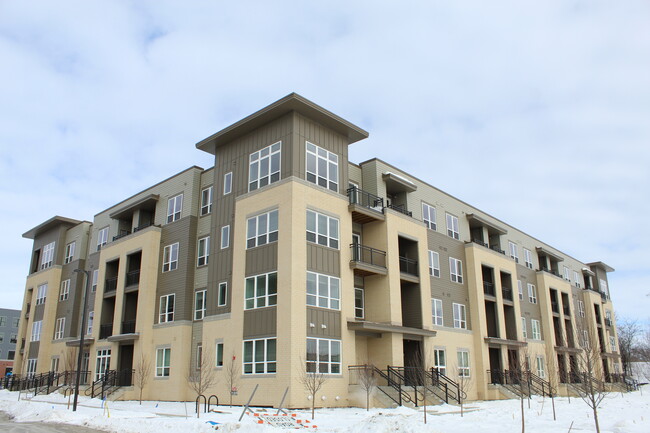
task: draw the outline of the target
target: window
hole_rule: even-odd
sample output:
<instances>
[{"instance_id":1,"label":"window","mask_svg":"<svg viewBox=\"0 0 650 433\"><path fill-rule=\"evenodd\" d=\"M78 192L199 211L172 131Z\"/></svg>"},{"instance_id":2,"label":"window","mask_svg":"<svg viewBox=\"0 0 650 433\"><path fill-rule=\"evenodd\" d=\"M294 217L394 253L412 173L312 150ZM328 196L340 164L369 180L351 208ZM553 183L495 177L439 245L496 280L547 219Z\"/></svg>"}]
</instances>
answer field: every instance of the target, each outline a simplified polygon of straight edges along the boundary
<instances>
[{"instance_id":1,"label":"window","mask_svg":"<svg viewBox=\"0 0 650 433\"><path fill-rule=\"evenodd\" d=\"M533 269L532 256L532 255L531 251L525 248L524 247L524 252L525 266L530 269Z\"/></svg>"},{"instance_id":2,"label":"window","mask_svg":"<svg viewBox=\"0 0 650 433\"><path fill-rule=\"evenodd\" d=\"M0 332L0 343L4 342L4 333L2 332ZM0 355L0 359L2 359L2 358ZM1 351L0 354L1 355Z\"/></svg>"},{"instance_id":3,"label":"window","mask_svg":"<svg viewBox=\"0 0 650 433\"><path fill-rule=\"evenodd\" d=\"M585 316L585 306L583 301L579 300L578 301L578 310L579 316L584 318Z\"/></svg>"},{"instance_id":4,"label":"window","mask_svg":"<svg viewBox=\"0 0 650 433\"><path fill-rule=\"evenodd\" d=\"M429 272L430 276L438 277L439 279L440 275L440 270L439 253L430 250L428 251L429 259Z\"/></svg>"},{"instance_id":5,"label":"window","mask_svg":"<svg viewBox=\"0 0 650 433\"><path fill-rule=\"evenodd\" d=\"M93 271L92 278L92 282L91 291L94 292L96 291L98 283L98 275L99 271L100 270L96 269L94 270Z\"/></svg>"},{"instance_id":6,"label":"window","mask_svg":"<svg viewBox=\"0 0 650 433\"><path fill-rule=\"evenodd\" d=\"M469 351L464 349L457 350L457 354L458 376L461 377L470 377Z\"/></svg>"},{"instance_id":7,"label":"window","mask_svg":"<svg viewBox=\"0 0 650 433\"><path fill-rule=\"evenodd\" d=\"M6 326L7 321L7 317L5 316L0 316L0 327L2 327Z\"/></svg>"},{"instance_id":8,"label":"window","mask_svg":"<svg viewBox=\"0 0 650 433\"><path fill-rule=\"evenodd\" d=\"M55 241L44 246L43 250L43 254L41 260L41 264L40 269L42 270L51 267L53 263L55 245Z\"/></svg>"},{"instance_id":9,"label":"window","mask_svg":"<svg viewBox=\"0 0 650 433\"><path fill-rule=\"evenodd\" d=\"M42 326L42 321L34 321L32 324L32 330L31 337L30 341L34 342L35 341L40 341L40 337Z\"/></svg>"},{"instance_id":10,"label":"window","mask_svg":"<svg viewBox=\"0 0 650 433\"><path fill-rule=\"evenodd\" d=\"M528 283L527 284L529 302L533 304L537 304L537 296L536 289L535 285Z\"/></svg>"},{"instance_id":11,"label":"window","mask_svg":"<svg viewBox=\"0 0 650 433\"><path fill-rule=\"evenodd\" d=\"M75 252L76 242L72 242L66 245L64 264L68 264L69 263L73 260Z\"/></svg>"},{"instance_id":12,"label":"window","mask_svg":"<svg viewBox=\"0 0 650 433\"><path fill-rule=\"evenodd\" d=\"M170 294L168 295L164 295L160 297L159 322L159 323L172 322L174 319L174 310L175 294Z\"/></svg>"},{"instance_id":13,"label":"window","mask_svg":"<svg viewBox=\"0 0 650 433\"><path fill-rule=\"evenodd\" d=\"M527 339L527 331L526 318L522 316L521 319L522 333L523 339Z\"/></svg>"},{"instance_id":14,"label":"window","mask_svg":"<svg viewBox=\"0 0 650 433\"><path fill-rule=\"evenodd\" d=\"M37 359L33 358L32 359L28 359L27 368L27 375L31 377L35 375L37 367Z\"/></svg>"},{"instance_id":15,"label":"window","mask_svg":"<svg viewBox=\"0 0 650 433\"><path fill-rule=\"evenodd\" d=\"M450 273L451 281L456 282L461 284L463 283L462 264L461 260L450 257L449 259L450 267Z\"/></svg>"},{"instance_id":16,"label":"window","mask_svg":"<svg viewBox=\"0 0 650 433\"><path fill-rule=\"evenodd\" d=\"M306 180L310 182L333 191L338 191L338 155L328 151L309 142L306 142Z\"/></svg>"},{"instance_id":17,"label":"window","mask_svg":"<svg viewBox=\"0 0 650 433\"><path fill-rule=\"evenodd\" d=\"M226 225L221 228L221 249L225 249L229 247L230 230L230 226Z\"/></svg>"},{"instance_id":18,"label":"window","mask_svg":"<svg viewBox=\"0 0 650 433\"><path fill-rule=\"evenodd\" d=\"M437 370L440 375L446 375L446 353L445 349L434 349L434 366Z\"/></svg>"},{"instance_id":19,"label":"window","mask_svg":"<svg viewBox=\"0 0 650 433\"><path fill-rule=\"evenodd\" d=\"M455 239L459 239L459 227L458 218L455 216L448 213L446 213L447 232L448 236L453 238Z\"/></svg>"},{"instance_id":20,"label":"window","mask_svg":"<svg viewBox=\"0 0 650 433\"><path fill-rule=\"evenodd\" d=\"M252 217L247 220L247 248L251 248L278 241L278 210L269 212Z\"/></svg>"},{"instance_id":21,"label":"window","mask_svg":"<svg viewBox=\"0 0 650 433\"><path fill-rule=\"evenodd\" d=\"M570 282L571 281L570 276L570 271L568 267L564 266L563 267L564 279Z\"/></svg>"},{"instance_id":22,"label":"window","mask_svg":"<svg viewBox=\"0 0 650 433\"><path fill-rule=\"evenodd\" d=\"M436 219L436 209L432 206L422 202L422 209L423 221L427 227L432 230L437 230Z\"/></svg>"},{"instance_id":23,"label":"window","mask_svg":"<svg viewBox=\"0 0 650 433\"><path fill-rule=\"evenodd\" d=\"M232 172L229 172L224 175L224 180L223 195L231 194L232 190Z\"/></svg>"},{"instance_id":24,"label":"window","mask_svg":"<svg viewBox=\"0 0 650 433\"><path fill-rule=\"evenodd\" d=\"M17 334L10 334L10 343L15 344L17 343L18 338Z\"/></svg>"},{"instance_id":25,"label":"window","mask_svg":"<svg viewBox=\"0 0 650 433\"><path fill-rule=\"evenodd\" d=\"M67 280L62 281L60 290L59 301L65 301L69 298L70 284L70 279L65 279Z\"/></svg>"},{"instance_id":26,"label":"window","mask_svg":"<svg viewBox=\"0 0 650 433\"><path fill-rule=\"evenodd\" d=\"M432 306L432 320L434 325L443 326L443 313L442 300L438 299L432 298L431 302Z\"/></svg>"},{"instance_id":27,"label":"window","mask_svg":"<svg viewBox=\"0 0 650 433\"><path fill-rule=\"evenodd\" d=\"M207 265L209 260L210 238L211 237L207 236L198 240L197 264L197 266L202 266Z\"/></svg>"},{"instance_id":28,"label":"window","mask_svg":"<svg viewBox=\"0 0 650 433\"><path fill-rule=\"evenodd\" d=\"M168 348L161 348L157 349L156 364L156 377L170 377L170 366L171 348L167 347Z\"/></svg>"},{"instance_id":29,"label":"window","mask_svg":"<svg viewBox=\"0 0 650 433\"><path fill-rule=\"evenodd\" d=\"M509 243L510 257L515 260L515 263L519 263L518 251L517 246L516 244L510 241L507 243Z\"/></svg>"},{"instance_id":30,"label":"window","mask_svg":"<svg viewBox=\"0 0 650 433\"><path fill-rule=\"evenodd\" d=\"M7 359L10 360L14 360L15 356L15 350L9 350L8 353Z\"/></svg>"},{"instance_id":31,"label":"window","mask_svg":"<svg viewBox=\"0 0 650 433\"><path fill-rule=\"evenodd\" d=\"M365 300L364 293L364 289L362 288L355 287L355 319L365 319L365 305L364 307Z\"/></svg>"},{"instance_id":32,"label":"window","mask_svg":"<svg viewBox=\"0 0 650 433\"><path fill-rule=\"evenodd\" d=\"M579 273L575 271L573 271L573 277L574 285L578 288L582 287L581 286L579 275Z\"/></svg>"},{"instance_id":33,"label":"window","mask_svg":"<svg viewBox=\"0 0 650 433\"><path fill-rule=\"evenodd\" d=\"M251 153L249 160L249 191L253 191L280 180L280 168L281 146L281 141L264 148L259 151Z\"/></svg>"},{"instance_id":34,"label":"window","mask_svg":"<svg viewBox=\"0 0 650 433\"><path fill-rule=\"evenodd\" d=\"M615 337L614 336L610 336L609 338L610 344L611 352L617 352L616 341Z\"/></svg>"},{"instance_id":35,"label":"window","mask_svg":"<svg viewBox=\"0 0 650 433\"><path fill-rule=\"evenodd\" d=\"M338 310L340 305L340 282L339 278L311 272L307 272L307 281L306 285L307 301L307 305Z\"/></svg>"},{"instance_id":36,"label":"window","mask_svg":"<svg viewBox=\"0 0 650 433\"><path fill-rule=\"evenodd\" d=\"M277 272L271 272L273 273L263 274L246 278L245 283L245 309L251 309L277 305Z\"/></svg>"},{"instance_id":37,"label":"window","mask_svg":"<svg viewBox=\"0 0 650 433\"><path fill-rule=\"evenodd\" d=\"M55 340L62 339L64 334L65 324L65 317L61 318L57 318L55 326L55 330L54 337Z\"/></svg>"},{"instance_id":38,"label":"window","mask_svg":"<svg viewBox=\"0 0 650 433\"><path fill-rule=\"evenodd\" d=\"M601 293L603 293L607 299L608 298L609 298L608 286L606 281L603 279L601 279L599 280Z\"/></svg>"},{"instance_id":39,"label":"window","mask_svg":"<svg viewBox=\"0 0 650 433\"><path fill-rule=\"evenodd\" d=\"M313 338L307 338L306 372L311 373L336 374L341 374L341 344L340 340Z\"/></svg>"},{"instance_id":40,"label":"window","mask_svg":"<svg viewBox=\"0 0 650 433\"><path fill-rule=\"evenodd\" d=\"M307 209L307 241L319 244L328 247L338 249L339 245L339 220Z\"/></svg>"},{"instance_id":41,"label":"window","mask_svg":"<svg viewBox=\"0 0 650 433\"><path fill-rule=\"evenodd\" d=\"M454 328L467 329L466 316L466 309L465 305L461 304L453 303L453 312Z\"/></svg>"},{"instance_id":42,"label":"window","mask_svg":"<svg viewBox=\"0 0 650 433\"><path fill-rule=\"evenodd\" d=\"M220 306L225 306L227 302L227 282L223 282L219 284L218 289L217 305Z\"/></svg>"},{"instance_id":43,"label":"window","mask_svg":"<svg viewBox=\"0 0 650 433\"><path fill-rule=\"evenodd\" d=\"M17 328L19 325L19 317L14 317L13 320L13 325L11 325L15 328Z\"/></svg>"},{"instance_id":44,"label":"window","mask_svg":"<svg viewBox=\"0 0 650 433\"><path fill-rule=\"evenodd\" d=\"M532 337L533 340L541 340L541 333L540 324L539 320L532 319L531 321Z\"/></svg>"},{"instance_id":45,"label":"window","mask_svg":"<svg viewBox=\"0 0 650 433\"><path fill-rule=\"evenodd\" d=\"M196 360L196 369L201 369L203 360L202 351L202 345L200 342L198 345L197 343Z\"/></svg>"},{"instance_id":46,"label":"window","mask_svg":"<svg viewBox=\"0 0 650 433\"><path fill-rule=\"evenodd\" d=\"M103 378L104 374L110 370L110 365L111 349L101 349L97 351L96 365L95 376L95 380L99 380L99 379Z\"/></svg>"},{"instance_id":47,"label":"window","mask_svg":"<svg viewBox=\"0 0 650 433\"><path fill-rule=\"evenodd\" d=\"M37 289L37 292L36 305L40 305L45 303L47 290L48 289L48 285L46 282L45 284L39 285Z\"/></svg>"},{"instance_id":48,"label":"window","mask_svg":"<svg viewBox=\"0 0 650 433\"><path fill-rule=\"evenodd\" d=\"M585 348L589 348L589 335L587 330L583 330L582 333L582 347Z\"/></svg>"},{"instance_id":49,"label":"window","mask_svg":"<svg viewBox=\"0 0 650 433\"><path fill-rule=\"evenodd\" d=\"M537 355L536 358L536 363L537 375L541 378L545 378L546 376L545 372L544 357L541 355Z\"/></svg>"},{"instance_id":50,"label":"window","mask_svg":"<svg viewBox=\"0 0 650 433\"><path fill-rule=\"evenodd\" d=\"M213 198L212 199L213 193L213 187L211 186L202 190L201 195L201 205L200 214L201 216L206 215L211 213Z\"/></svg>"},{"instance_id":51,"label":"window","mask_svg":"<svg viewBox=\"0 0 650 433\"><path fill-rule=\"evenodd\" d=\"M172 197L168 200L167 223L170 223L180 219L182 210L183 198L183 193Z\"/></svg>"},{"instance_id":52,"label":"window","mask_svg":"<svg viewBox=\"0 0 650 433\"><path fill-rule=\"evenodd\" d=\"M195 299L194 306L195 304L194 313L194 320L201 320L204 318L206 310L206 296L207 290L200 290L195 292Z\"/></svg>"},{"instance_id":53,"label":"window","mask_svg":"<svg viewBox=\"0 0 650 433\"><path fill-rule=\"evenodd\" d=\"M94 311L90 311L88 314L88 318L86 334L89 335L91 335L92 334L94 318Z\"/></svg>"},{"instance_id":54,"label":"window","mask_svg":"<svg viewBox=\"0 0 650 433\"><path fill-rule=\"evenodd\" d=\"M243 374L253 374L276 373L276 338L265 339L245 340L243 343Z\"/></svg>"},{"instance_id":55,"label":"window","mask_svg":"<svg viewBox=\"0 0 650 433\"><path fill-rule=\"evenodd\" d=\"M163 261L163 265L162 272L166 272L175 270L178 266L179 243L178 242L171 245L166 246L164 249Z\"/></svg>"},{"instance_id":56,"label":"window","mask_svg":"<svg viewBox=\"0 0 650 433\"><path fill-rule=\"evenodd\" d=\"M517 280L518 292L519 300L523 300L524 299L523 290L523 285L521 280Z\"/></svg>"},{"instance_id":57,"label":"window","mask_svg":"<svg viewBox=\"0 0 650 433\"><path fill-rule=\"evenodd\" d=\"M224 344L222 343L216 343L216 354L215 358L216 362L216 367L223 367L224 346Z\"/></svg>"},{"instance_id":58,"label":"window","mask_svg":"<svg viewBox=\"0 0 650 433\"><path fill-rule=\"evenodd\" d=\"M99 251L103 246L107 244L109 235L109 227L105 227L98 231L98 236L97 251Z\"/></svg>"}]
</instances>

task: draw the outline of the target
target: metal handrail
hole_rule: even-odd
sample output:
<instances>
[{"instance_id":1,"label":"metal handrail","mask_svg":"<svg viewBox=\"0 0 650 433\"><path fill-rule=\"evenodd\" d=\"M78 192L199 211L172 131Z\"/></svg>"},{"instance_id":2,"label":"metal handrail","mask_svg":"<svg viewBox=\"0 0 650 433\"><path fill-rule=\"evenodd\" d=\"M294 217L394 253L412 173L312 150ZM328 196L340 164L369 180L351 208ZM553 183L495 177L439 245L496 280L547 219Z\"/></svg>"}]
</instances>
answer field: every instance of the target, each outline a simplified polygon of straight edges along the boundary
<instances>
[{"instance_id":1,"label":"metal handrail","mask_svg":"<svg viewBox=\"0 0 650 433\"><path fill-rule=\"evenodd\" d=\"M511 288L506 287L502 287L502 294L504 299L512 301L513 299L513 292Z\"/></svg>"},{"instance_id":2,"label":"metal handrail","mask_svg":"<svg viewBox=\"0 0 650 433\"><path fill-rule=\"evenodd\" d=\"M418 276L418 262L415 260L400 256L399 259L399 264L400 272L411 275Z\"/></svg>"},{"instance_id":3,"label":"metal handrail","mask_svg":"<svg viewBox=\"0 0 650 433\"><path fill-rule=\"evenodd\" d=\"M140 276L140 269L136 270L130 271L126 273L126 287L137 285L139 284Z\"/></svg>"},{"instance_id":4,"label":"metal handrail","mask_svg":"<svg viewBox=\"0 0 650 433\"><path fill-rule=\"evenodd\" d=\"M110 277L112 278L108 278L105 280L105 284L104 293L111 292L115 291L117 287L117 281L118 277Z\"/></svg>"},{"instance_id":5,"label":"metal handrail","mask_svg":"<svg viewBox=\"0 0 650 433\"><path fill-rule=\"evenodd\" d=\"M486 294L491 296L495 296L494 284L486 281L483 282L484 294Z\"/></svg>"},{"instance_id":6,"label":"metal handrail","mask_svg":"<svg viewBox=\"0 0 650 433\"><path fill-rule=\"evenodd\" d=\"M350 204L358 205L383 214L384 210L384 199L366 191L360 189L356 187L351 187L347 189L347 195L349 199Z\"/></svg>"},{"instance_id":7,"label":"metal handrail","mask_svg":"<svg viewBox=\"0 0 650 433\"><path fill-rule=\"evenodd\" d=\"M386 206L386 207L401 213L410 217L412 217L412 212L407 210L406 211L405 205L401 204L399 205L395 205L389 202Z\"/></svg>"},{"instance_id":8,"label":"metal handrail","mask_svg":"<svg viewBox=\"0 0 650 433\"><path fill-rule=\"evenodd\" d=\"M355 243L351 243L350 247L352 251L352 261L357 262L364 263L385 268L386 268L386 252L378 249L373 248L363 245Z\"/></svg>"},{"instance_id":9,"label":"metal handrail","mask_svg":"<svg viewBox=\"0 0 650 433\"><path fill-rule=\"evenodd\" d=\"M100 325L99 339L104 339L113 335L112 332L113 327L113 323L108 324Z\"/></svg>"}]
</instances>

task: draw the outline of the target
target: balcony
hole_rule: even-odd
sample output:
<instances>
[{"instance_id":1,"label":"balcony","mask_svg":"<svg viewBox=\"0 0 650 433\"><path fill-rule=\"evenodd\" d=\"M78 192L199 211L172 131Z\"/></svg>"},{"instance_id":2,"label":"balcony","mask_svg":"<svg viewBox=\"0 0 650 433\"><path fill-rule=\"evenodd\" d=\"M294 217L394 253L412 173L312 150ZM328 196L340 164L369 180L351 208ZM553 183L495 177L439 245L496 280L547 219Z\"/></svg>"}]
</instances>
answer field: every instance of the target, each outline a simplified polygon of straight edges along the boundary
<instances>
[{"instance_id":1,"label":"balcony","mask_svg":"<svg viewBox=\"0 0 650 433\"><path fill-rule=\"evenodd\" d=\"M384 212L384 199L355 187L351 187L347 191L349 202L349 208L352 214L352 218L354 222L362 224L375 221L382 221L385 219Z\"/></svg>"},{"instance_id":2,"label":"balcony","mask_svg":"<svg viewBox=\"0 0 650 433\"><path fill-rule=\"evenodd\" d=\"M117 277L113 277L111 278L107 278L105 281L104 293L108 293L113 292L116 290L117 286Z\"/></svg>"},{"instance_id":3,"label":"balcony","mask_svg":"<svg viewBox=\"0 0 650 433\"><path fill-rule=\"evenodd\" d=\"M406 209L405 205L401 204L402 205L395 205L391 203L388 203L386 207L403 214L407 216L412 217L412 212L407 210Z\"/></svg>"},{"instance_id":4,"label":"balcony","mask_svg":"<svg viewBox=\"0 0 650 433\"><path fill-rule=\"evenodd\" d=\"M569 317L570 315L570 307L568 305L564 305L563 308L563 312L565 316Z\"/></svg>"},{"instance_id":5,"label":"balcony","mask_svg":"<svg viewBox=\"0 0 650 433\"><path fill-rule=\"evenodd\" d=\"M140 273L140 269L128 272L127 271L126 278L126 287L135 286L139 285Z\"/></svg>"},{"instance_id":6,"label":"balcony","mask_svg":"<svg viewBox=\"0 0 650 433\"><path fill-rule=\"evenodd\" d=\"M558 313L559 315L559 305L557 301L551 301L552 312L554 313Z\"/></svg>"},{"instance_id":7,"label":"balcony","mask_svg":"<svg viewBox=\"0 0 650 433\"><path fill-rule=\"evenodd\" d=\"M495 291L494 284L490 282L484 281L483 284L484 290L484 294L487 295L494 297L495 297Z\"/></svg>"},{"instance_id":8,"label":"balcony","mask_svg":"<svg viewBox=\"0 0 650 433\"><path fill-rule=\"evenodd\" d=\"M418 261L400 256L399 259L400 276L401 280L402 280L414 283L419 283Z\"/></svg>"},{"instance_id":9,"label":"balcony","mask_svg":"<svg viewBox=\"0 0 650 433\"><path fill-rule=\"evenodd\" d=\"M555 271L555 270L544 267L543 267L538 270L549 273L557 277L561 278L559 272Z\"/></svg>"},{"instance_id":10,"label":"balcony","mask_svg":"<svg viewBox=\"0 0 650 433\"><path fill-rule=\"evenodd\" d=\"M100 325L99 339L105 339L111 336L112 334L113 325L114 324L110 323L108 324Z\"/></svg>"},{"instance_id":11,"label":"balcony","mask_svg":"<svg viewBox=\"0 0 650 433\"><path fill-rule=\"evenodd\" d=\"M606 326L611 327L612 325L612 320L609 318L605 318L605 324Z\"/></svg>"},{"instance_id":12,"label":"balcony","mask_svg":"<svg viewBox=\"0 0 650 433\"><path fill-rule=\"evenodd\" d=\"M128 320L130 321L126 321L122 322L121 329L121 333L124 334L131 334L135 333L135 329L136 321L134 320Z\"/></svg>"},{"instance_id":13,"label":"balcony","mask_svg":"<svg viewBox=\"0 0 650 433\"><path fill-rule=\"evenodd\" d=\"M352 259L350 262L350 268L354 270L355 274L360 276L379 275L387 275L386 258L386 252L363 245L354 243L350 245L352 255Z\"/></svg>"},{"instance_id":14,"label":"balcony","mask_svg":"<svg viewBox=\"0 0 650 433\"><path fill-rule=\"evenodd\" d=\"M513 301L513 290L510 288L506 287L502 287L502 295L504 300Z\"/></svg>"}]
</instances>

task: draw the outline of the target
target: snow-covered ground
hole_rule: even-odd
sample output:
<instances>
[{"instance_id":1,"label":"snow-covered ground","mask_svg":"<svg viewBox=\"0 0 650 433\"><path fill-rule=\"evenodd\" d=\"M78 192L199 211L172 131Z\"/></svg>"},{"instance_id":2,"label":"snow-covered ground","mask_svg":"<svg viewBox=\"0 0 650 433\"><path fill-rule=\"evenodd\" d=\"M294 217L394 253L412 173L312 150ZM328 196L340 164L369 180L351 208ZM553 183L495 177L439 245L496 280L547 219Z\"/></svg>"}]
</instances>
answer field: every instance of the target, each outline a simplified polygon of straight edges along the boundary
<instances>
[{"instance_id":1,"label":"snow-covered ground","mask_svg":"<svg viewBox=\"0 0 650 433\"><path fill-rule=\"evenodd\" d=\"M248 414L238 423L242 407L219 406L216 413L203 414L198 420L193 412L193 403L163 402L143 402L141 406L136 402L110 402L104 408L100 400L81 397L77 413L67 409L67 399L60 395L38 396L31 400L18 400L18 393L1 390L0 395L0 410L14 417L16 422L42 422L74 424L118 433L214 432L214 428L206 421L218 422L219 432L258 433L278 433L285 430L256 422L260 419ZM368 412L359 408L333 409L317 409L315 418L308 429L324 432L379 433L439 433L505 433L521 431L519 400L506 401L472 402L467 405L465 415L461 418L458 407L448 405L428 407L428 423L424 426L422 410L401 407L396 409L373 409ZM595 432L591 411L580 398L556 398L557 421L553 420L551 400L534 397L529 406L525 402L526 432L531 433L569 432ZM600 408L600 432L627 433L650 433L650 388L642 392L609 394ZM298 419L306 420L310 418L309 411L293 411ZM274 409L258 409L259 415L276 414Z\"/></svg>"}]
</instances>

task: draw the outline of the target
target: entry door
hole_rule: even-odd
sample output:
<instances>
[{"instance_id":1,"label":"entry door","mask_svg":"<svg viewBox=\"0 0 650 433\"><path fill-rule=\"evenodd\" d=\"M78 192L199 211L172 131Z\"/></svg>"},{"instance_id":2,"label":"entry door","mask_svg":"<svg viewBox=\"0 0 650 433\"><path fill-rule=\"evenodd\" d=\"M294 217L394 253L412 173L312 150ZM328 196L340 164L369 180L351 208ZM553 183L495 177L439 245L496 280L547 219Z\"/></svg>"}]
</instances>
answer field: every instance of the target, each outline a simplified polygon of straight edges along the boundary
<instances>
[{"instance_id":1,"label":"entry door","mask_svg":"<svg viewBox=\"0 0 650 433\"><path fill-rule=\"evenodd\" d=\"M354 245L353 254L353 260L356 261L361 261L363 260L362 256L361 243L361 235L353 232L352 237L352 244Z\"/></svg>"}]
</instances>

